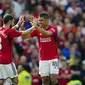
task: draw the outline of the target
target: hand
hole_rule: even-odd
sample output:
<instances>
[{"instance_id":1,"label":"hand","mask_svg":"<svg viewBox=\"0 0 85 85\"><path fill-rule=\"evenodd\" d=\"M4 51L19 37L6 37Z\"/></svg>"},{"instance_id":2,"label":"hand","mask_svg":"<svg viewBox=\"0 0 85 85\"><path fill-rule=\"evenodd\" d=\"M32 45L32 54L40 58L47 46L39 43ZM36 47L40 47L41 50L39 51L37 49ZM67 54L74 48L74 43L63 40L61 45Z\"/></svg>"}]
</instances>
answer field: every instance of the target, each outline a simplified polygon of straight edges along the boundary
<instances>
[{"instance_id":1,"label":"hand","mask_svg":"<svg viewBox=\"0 0 85 85\"><path fill-rule=\"evenodd\" d=\"M22 21L20 25L20 27L24 27L24 25L25 21Z\"/></svg>"},{"instance_id":2,"label":"hand","mask_svg":"<svg viewBox=\"0 0 85 85\"><path fill-rule=\"evenodd\" d=\"M21 24L24 25L21 23L26 22L24 20L24 16L22 14L22 17L21 15L17 24L21 26Z\"/></svg>"},{"instance_id":3,"label":"hand","mask_svg":"<svg viewBox=\"0 0 85 85\"><path fill-rule=\"evenodd\" d=\"M35 27L39 26L37 25L38 23L38 19L36 18L34 18L32 23L31 24Z\"/></svg>"},{"instance_id":4,"label":"hand","mask_svg":"<svg viewBox=\"0 0 85 85\"><path fill-rule=\"evenodd\" d=\"M33 16L28 14L27 18L31 23L33 20Z\"/></svg>"}]
</instances>

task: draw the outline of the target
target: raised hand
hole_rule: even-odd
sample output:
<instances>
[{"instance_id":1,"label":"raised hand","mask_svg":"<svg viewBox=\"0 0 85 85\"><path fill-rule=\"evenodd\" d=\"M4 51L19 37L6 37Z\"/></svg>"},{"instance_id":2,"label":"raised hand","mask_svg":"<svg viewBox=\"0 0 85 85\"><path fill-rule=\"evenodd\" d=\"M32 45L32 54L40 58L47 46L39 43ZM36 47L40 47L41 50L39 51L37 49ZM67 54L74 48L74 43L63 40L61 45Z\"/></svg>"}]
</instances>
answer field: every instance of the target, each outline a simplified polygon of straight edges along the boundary
<instances>
[{"instance_id":1,"label":"raised hand","mask_svg":"<svg viewBox=\"0 0 85 85\"><path fill-rule=\"evenodd\" d=\"M34 18L32 24L35 28L36 27L38 26L38 19L36 18Z\"/></svg>"},{"instance_id":2,"label":"raised hand","mask_svg":"<svg viewBox=\"0 0 85 85\"><path fill-rule=\"evenodd\" d=\"M23 26L25 21L24 18L24 17L25 16L21 15L17 24L21 26Z\"/></svg>"}]
</instances>

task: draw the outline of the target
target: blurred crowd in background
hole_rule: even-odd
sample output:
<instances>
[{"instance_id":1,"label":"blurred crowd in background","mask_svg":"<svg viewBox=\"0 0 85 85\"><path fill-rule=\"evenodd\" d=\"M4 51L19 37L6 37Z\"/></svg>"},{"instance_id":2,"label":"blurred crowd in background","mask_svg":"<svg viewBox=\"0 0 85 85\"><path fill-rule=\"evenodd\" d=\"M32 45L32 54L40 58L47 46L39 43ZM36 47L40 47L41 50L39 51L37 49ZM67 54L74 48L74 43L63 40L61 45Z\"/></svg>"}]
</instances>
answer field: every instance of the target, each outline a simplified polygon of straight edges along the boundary
<instances>
[{"instance_id":1,"label":"blurred crowd in background","mask_svg":"<svg viewBox=\"0 0 85 85\"><path fill-rule=\"evenodd\" d=\"M25 26L24 24L25 29L29 28L31 27L30 20L34 17L38 18L39 13L43 12L44 11L48 13L50 17L50 21L49 23L53 25L56 25L58 29L62 29L62 30L57 36L57 41L59 57L60 58L59 65L60 70L59 77L59 85L85 85L85 0L0 0L0 26L4 25L3 24L3 17L6 13L10 13L14 15L15 19L15 25L21 14L24 14L25 18ZM32 38L24 40L23 41L21 37L14 39L13 57L13 60L15 63L17 67L17 69L19 73L19 78L20 82L19 85L41 85L41 79L38 73L39 61L39 53L37 40L36 38ZM48 49L51 50L53 49ZM25 84L26 83L28 84Z\"/></svg>"}]
</instances>

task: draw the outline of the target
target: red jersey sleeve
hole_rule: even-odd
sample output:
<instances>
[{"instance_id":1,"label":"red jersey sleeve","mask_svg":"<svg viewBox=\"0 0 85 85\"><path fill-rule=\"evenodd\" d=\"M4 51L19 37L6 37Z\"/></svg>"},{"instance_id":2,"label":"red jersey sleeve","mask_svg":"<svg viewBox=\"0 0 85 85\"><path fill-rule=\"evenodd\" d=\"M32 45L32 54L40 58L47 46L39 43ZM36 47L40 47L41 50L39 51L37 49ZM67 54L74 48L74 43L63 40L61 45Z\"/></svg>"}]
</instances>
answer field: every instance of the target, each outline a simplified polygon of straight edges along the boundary
<instances>
[{"instance_id":1,"label":"red jersey sleeve","mask_svg":"<svg viewBox=\"0 0 85 85\"><path fill-rule=\"evenodd\" d=\"M38 36L39 32L37 29L34 29L30 34L31 37Z\"/></svg>"},{"instance_id":2,"label":"red jersey sleeve","mask_svg":"<svg viewBox=\"0 0 85 85\"><path fill-rule=\"evenodd\" d=\"M14 29L10 29L10 37L12 38L16 37L21 36L22 32L20 32Z\"/></svg>"},{"instance_id":3,"label":"red jersey sleeve","mask_svg":"<svg viewBox=\"0 0 85 85\"><path fill-rule=\"evenodd\" d=\"M52 36L53 35L57 33L57 27L55 26L53 26L48 30L52 32Z\"/></svg>"}]
</instances>

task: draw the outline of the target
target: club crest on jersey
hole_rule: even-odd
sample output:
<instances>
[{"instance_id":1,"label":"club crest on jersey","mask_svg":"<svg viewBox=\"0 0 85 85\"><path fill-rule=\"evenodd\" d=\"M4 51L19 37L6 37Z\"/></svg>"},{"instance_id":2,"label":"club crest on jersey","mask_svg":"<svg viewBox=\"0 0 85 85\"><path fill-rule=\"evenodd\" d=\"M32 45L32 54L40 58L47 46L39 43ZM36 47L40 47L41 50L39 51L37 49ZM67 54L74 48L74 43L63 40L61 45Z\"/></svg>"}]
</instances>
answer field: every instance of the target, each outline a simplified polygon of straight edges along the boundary
<instances>
[{"instance_id":1,"label":"club crest on jersey","mask_svg":"<svg viewBox=\"0 0 85 85\"><path fill-rule=\"evenodd\" d=\"M49 37L45 38L40 38L40 42L50 42L51 40L51 38Z\"/></svg>"}]
</instances>

